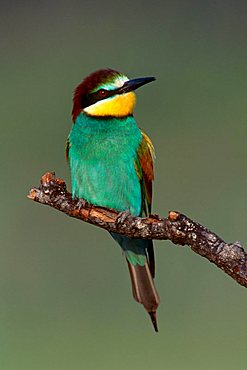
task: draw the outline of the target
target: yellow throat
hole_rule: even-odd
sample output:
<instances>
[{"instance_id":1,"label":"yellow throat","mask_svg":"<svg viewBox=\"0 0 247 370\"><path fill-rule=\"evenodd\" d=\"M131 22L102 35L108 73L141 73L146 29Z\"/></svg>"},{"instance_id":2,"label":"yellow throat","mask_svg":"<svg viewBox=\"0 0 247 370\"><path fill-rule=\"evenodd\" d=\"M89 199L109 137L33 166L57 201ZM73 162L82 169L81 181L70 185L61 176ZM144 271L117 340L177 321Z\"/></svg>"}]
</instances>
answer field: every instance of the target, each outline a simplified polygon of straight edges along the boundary
<instances>
[{"instance_id":1,"label":"yellow throat","mask_svg":"<svg viewBox=\"0 0 247 370\"><path fill-rule=\"evenodd\" d=\"M105 116L122 117L127 116L133 114L133 112L136 100L136 96L134 92L128 92L128 93L116 95L110 98L105 99L97 102L83 109L84 112L92 116Z\"/></svg>"}]
</instances>

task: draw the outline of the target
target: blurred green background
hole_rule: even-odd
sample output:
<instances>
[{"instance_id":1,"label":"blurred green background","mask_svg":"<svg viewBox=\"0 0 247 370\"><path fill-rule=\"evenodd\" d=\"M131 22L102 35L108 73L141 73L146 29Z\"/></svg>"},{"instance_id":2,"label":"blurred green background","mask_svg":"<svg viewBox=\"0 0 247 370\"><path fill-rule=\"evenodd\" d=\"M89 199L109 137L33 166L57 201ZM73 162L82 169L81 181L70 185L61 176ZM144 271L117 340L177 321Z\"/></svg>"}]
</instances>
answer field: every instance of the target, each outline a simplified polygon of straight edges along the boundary
<instances>
[{"instance_id":1,"label":"blurred green background","mask_svg":"<svg viewBox=\"0 0 247 370\"><path fill-rule=\"evenodd\" d=\"M207 261L185 248L174 246L168 242L156 242L157 268L156 282L162 300L158 313L160 333L155 335L144 309L132 299L127 268L119 248L105 232L30 201L26 197L28 190L37 184L44 171L53 170L69 183L69 171L64 154L65 141L71 126L71 98L74 87L89 73L99 68L110 67L124 72L131 78L152 75L156 76L156 82L138 91L136 118L142 128L150 135L156 148L156 175L153 211L165 216L169 210L178 210L209 227L229 242L237 240L247 245L246 211L247 207L246 135L247 37L247 1L86 1L20 1L1 2L0 12L1 56L0 64L1 84L1 189L0 310L0 370L84 370L212 369L246 369L247 351L247 298L245 289Z\"/></svg>"}]
</instances>

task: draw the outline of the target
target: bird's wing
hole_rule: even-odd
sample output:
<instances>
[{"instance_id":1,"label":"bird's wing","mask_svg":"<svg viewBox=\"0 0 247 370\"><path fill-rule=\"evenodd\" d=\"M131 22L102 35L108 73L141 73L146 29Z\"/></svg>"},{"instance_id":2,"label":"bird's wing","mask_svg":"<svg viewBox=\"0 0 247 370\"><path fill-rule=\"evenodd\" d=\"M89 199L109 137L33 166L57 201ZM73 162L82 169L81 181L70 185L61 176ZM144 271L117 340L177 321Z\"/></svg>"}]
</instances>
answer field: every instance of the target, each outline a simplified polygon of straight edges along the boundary
<instances>
[{"instance_id":1,"label":"bird's wing","mask_svg":"<svg viewBox=\"0 0 247 370\"><path fill-rule=\"evenodd\" d=\"M154 157L155 157L153 144L147 135L142 131L142 140L139 146L137 154L137 159L135 165L139 180L141 185L142 197L142 215L148 216L151 211L152 195L152 183L154 178L153 163Z\"/></svg>"},{"instance_id":2,"label":"bird's wing","mask_svg":"<svg viewBox=\"0 0 247 370\"><path fill-rule=\"evenodd\" d=\"M154 150L153 144L149 138L146 134L142 132L142 140L139 146L137 154L137 159L135 165L138 177L141 185L142 197L142 216L147 216L151 213L152 193L152 183L154 178L153 163L155 155ZM148 259L149 263L150 271L154 279L155 273L155 259L153 245L152 240L150 240L147 250Z\"/></svg>"},{"instance_id":3,"label":"bird's wing","mask_svg":"<svg viewBox=\"0 0 247 370\"><path fill-rule=\"evenodd\" d=\"M69 150L71 145L68 137L67 139L65 149L65 153L67 161L68 163L69 159Z\"/></svg>"}]
</instances>

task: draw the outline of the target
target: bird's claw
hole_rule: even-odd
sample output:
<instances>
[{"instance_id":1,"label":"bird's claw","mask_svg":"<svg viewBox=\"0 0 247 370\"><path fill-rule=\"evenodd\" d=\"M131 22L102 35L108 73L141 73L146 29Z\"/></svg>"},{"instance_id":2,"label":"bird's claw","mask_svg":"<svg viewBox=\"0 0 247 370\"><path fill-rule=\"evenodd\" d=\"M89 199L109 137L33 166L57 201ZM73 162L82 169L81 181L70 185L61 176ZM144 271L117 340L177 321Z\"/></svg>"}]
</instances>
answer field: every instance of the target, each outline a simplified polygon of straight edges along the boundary
<instances>
[{"instance_id":1,"label":"bird's claw","mask_svg":"<svg viewBox=\"0 0 247 370\"><path fill-rule=\"evenodd\" d=\"M129 210L125 210L127 211L123 211L119 213L116 219L116 223L117 227L119 227L127 220L130 215L131 217L131 214Z\"/></svg>"},{"instance_id":2,"label":"bird's claw","mask_svg":"<svg viewBox=\"0 0 247 370\"><path fill-rule=\"evenodd\" d=\"M84 199L85 198L81 198L79 199L78 199L77 203L77 207L80 211L83 207L84 209L87 205L87 207L91 204Z\"/></svg>"}]
</instances>

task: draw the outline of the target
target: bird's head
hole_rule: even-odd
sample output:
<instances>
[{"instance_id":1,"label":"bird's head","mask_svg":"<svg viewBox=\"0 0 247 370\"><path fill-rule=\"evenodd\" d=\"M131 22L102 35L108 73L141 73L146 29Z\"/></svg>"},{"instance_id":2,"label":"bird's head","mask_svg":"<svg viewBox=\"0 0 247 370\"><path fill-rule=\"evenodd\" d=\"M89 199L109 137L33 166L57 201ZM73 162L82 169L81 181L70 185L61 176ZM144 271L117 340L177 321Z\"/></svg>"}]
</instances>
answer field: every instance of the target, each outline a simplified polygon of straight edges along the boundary
<instances>
[{"instance_id":1,"label":"bird's head","mask_svg":"<svg viewBox=\"0 0 247 370\"><path fill-rule=\"evenodd\" d=\"M103 117L123 117L134 114L133 113L136 98L134 91L145 84L155 80L155 77L148 77L132 79L131 80L123 74L111 69L102 69L93 73L84 79L76 88L74 94L72 116L74 122L78 115L82 112L92 116Z\"/></svg>"}]
</instances>

